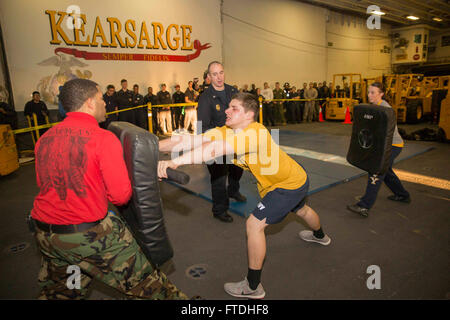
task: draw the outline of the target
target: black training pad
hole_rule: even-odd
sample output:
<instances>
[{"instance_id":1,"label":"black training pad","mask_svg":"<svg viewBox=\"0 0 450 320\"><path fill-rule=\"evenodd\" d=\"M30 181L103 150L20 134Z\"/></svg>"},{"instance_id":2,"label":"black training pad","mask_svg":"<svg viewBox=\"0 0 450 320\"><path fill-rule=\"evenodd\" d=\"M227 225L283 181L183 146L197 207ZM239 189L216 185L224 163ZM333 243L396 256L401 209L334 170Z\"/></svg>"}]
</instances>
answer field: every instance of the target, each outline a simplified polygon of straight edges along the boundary
<instances>
[{"instance_id":1,"label":"black training pad","mask_svg":"<svg viewBox=\"0 0 450 320\"><path fill-rule=\"evenodd\" d=\"M392 143L396 122L396 116L395 112L392 108L374 105L364 104L360 104L354 107L353 114L353 124L350 144L347 155L347 161L351 164L363 170L372 174L383 174L388 170L391 156Z\"/></svg>"},{"instance_id":2,"label":"black training pad","mask_svg":"<svg viewBox=\"0 0 450 320\"><path fill-rule=\"evenodd\" d=\"M127 223L140 246L147 257L155 266L159 266L168 260L173 257L173 250L167 235L163 215L163 210L161 201L157 171L159 156L159 141L157 137L151 133L127 122L114 121L109 124L108 130L112 131L119 139L122 144L124 152L124 157L131 182L133 193L132 198L127 206L119 208L120 213Z\"/></svg>"}]
</instances>

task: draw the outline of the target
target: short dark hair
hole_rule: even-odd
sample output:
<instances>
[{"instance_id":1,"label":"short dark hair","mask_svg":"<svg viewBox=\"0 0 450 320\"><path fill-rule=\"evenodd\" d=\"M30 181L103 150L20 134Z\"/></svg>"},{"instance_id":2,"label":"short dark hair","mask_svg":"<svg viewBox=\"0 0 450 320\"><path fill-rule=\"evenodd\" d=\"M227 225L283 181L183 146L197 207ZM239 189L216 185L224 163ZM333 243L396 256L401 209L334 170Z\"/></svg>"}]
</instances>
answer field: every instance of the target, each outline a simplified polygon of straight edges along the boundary
<instances>
[{"instance_id":1,"label":"short dark hair","mask_svg":"<svg viewBox=\"0 0 450 320\"><path fill-rule=\"evenodd\" d=\"M139 85L138 84L134 84L133 88L136 87L138 87L139 89Z\"/></svg>"},{"instance_id":2,"label":"short dark hair","mask_svg":"<svg viewBox=\"0 0 450 320\"><path fill-rule=\"evenodd\" d=\"M126 82L128 81L126 79L122 79L121 82L121 83Z\"/></svg>"},{"instance_id":3,"label":"short dark hair","mask_svg":"<svg viewBox=\"0 0 450 320\"><path fill-rule=\"evenodd\" d=\"M220 64L223 68L223 64L221 62L217 61L213 61L209 63L208 66L206 73L209 74L210 72L210 67L214 64ZM204 79L206 78L205 76Z\"/></svg>"},{"instance_id":4,"label":"short dark hair","mask_svg":"<svg viewBox=\"0 0 450 320\"><path fill-rule=\"evenodd\" d=\"M254 120L256 121L258 117L259 113L259 104L256 98L253 94L243 92L239 92L232 96L232 100L234 99L240 101L245 111L246 112L250 111L254 112Z\"/></svg>"},{"instance_id":5,"label":"short dark hair","mask_svg":"<svg viewBox=\"0 0 450 320\"><path fill-rule=\"evenodd\" d=\"M70 112L76 111L81 108L84 103L90 98L94 97L99 90L96 82L86 79L77 78L66 82L60 91L59 98L65 111Z\"/></svg>"},{"instance_id":6,"label":"short dark hair","mask_svg":"<svg viewBox=\"0 0 450 320\"><path fill-rule=\"evenodd\" d=\"M32 95L37 94L41 95L40 94L39 91L34 91L32 94Z\"/></svg>"},{"instance_id":7,"label":"short dark hair","mask_svg":"<svg viewBox=\"0 0 450 320\"><path fill-rule=\"evenodd\" d=\"M107 86L107 90L112 89L110 88L115 89L115 86L111 84Z\"/></svg>"},{"instance_id":8,"label":"short dark hair","mask_svg":"<svg viewBox=\"0 0 450 320\"><path fill-rule=\"evenodd\" d=\"M368 86L372 86L377 88L381 91L379 92L385 93L385 89L382 83L378 82L374 82Z\"/></svg>"}]
</instances>

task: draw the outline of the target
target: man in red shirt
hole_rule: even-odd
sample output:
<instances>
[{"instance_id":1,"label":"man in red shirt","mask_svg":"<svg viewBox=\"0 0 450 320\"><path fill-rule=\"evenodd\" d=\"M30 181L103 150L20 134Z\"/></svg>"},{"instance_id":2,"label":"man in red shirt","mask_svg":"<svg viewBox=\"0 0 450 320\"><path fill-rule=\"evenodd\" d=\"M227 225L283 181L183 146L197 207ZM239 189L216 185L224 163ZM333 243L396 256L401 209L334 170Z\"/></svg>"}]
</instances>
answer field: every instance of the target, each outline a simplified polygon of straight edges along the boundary
<instances>
[{"instance_id":1,"label":"man in red shirt","mask_svg":"<svg viewBox=\"0 0 450 320\"><path fill-rule=\"evenodd\" d=\"M75 79L67 82L62 88L59 97L67 114L64 121L50 129L39 139L35 149L37 183L40 191L35 200L31 215L36 228L35 236L40 250L43 256L39 279L41 290L40 299L78 299L84 297L93 278L101 281L132 297L152 299L186 299L187 297L172 284L163 273L153 267L144 254L120 217L111 212L107 212L108 201L117 206L125 205L131 198L132 190L123 156L121 143L113 133L100 128L98 123L105 120L106 110L101 91L95 82L84 79Z\"/></svg>"}]
</instances>

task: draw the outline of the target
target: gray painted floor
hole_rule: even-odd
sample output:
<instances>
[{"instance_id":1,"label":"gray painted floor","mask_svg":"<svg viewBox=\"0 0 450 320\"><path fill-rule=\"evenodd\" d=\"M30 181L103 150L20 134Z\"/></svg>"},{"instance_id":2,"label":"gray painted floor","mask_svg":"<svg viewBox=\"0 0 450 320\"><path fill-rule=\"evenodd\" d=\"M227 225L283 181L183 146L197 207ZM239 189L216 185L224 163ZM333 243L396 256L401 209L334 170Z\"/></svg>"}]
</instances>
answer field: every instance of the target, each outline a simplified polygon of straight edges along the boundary
<instances>
[{"instance_id":1,"label":"gray painted floor","mask_svg":"<svg viewBox=\"0 0 450 320\"><path fill-rule=\"evenodd\" d=\"M354 197L364 192L367 178L363 177L317 193L309 197L309 205L317 211L320 216L324 230L332 239L331 245L327 247L304 242L298 238L298 231L306 229L301 220L291 214L281 223L267 228L267 254L262 275L262 283L267 293L266 299L285 300L318 299L450 299L449 254L449 235L450 191L415 183L403 182L413 199L411 204L396 203L388 200L389 191L384 185L368 218L363 218L347 210L345 205L356 202ZM166 183L161 183L161 188L167 229L175 252L174 258L162 267L171 280L189 296L199 295L207 299L234 299L226 294L223 289L224 282L241 280L247 273L245 219L234 214L234 223L225 224L211 217L211 203ZM37 193L33 164L23 166L16 172L0 179L0 299L34 299L38 293L37 278L40 262L40 255L25 223L25 218ZM431 142L409 142L435 146L434 150L399 163L394 167L402 170L441 179L450 180L450 145ZM350 135L351 126L335 122L287 125L283 129L342 135ZM93 283L90 299L107 299L124 298L121 294L99 283ZM365 284L370 275L366 272L370 265L379 265L381 272L381 289L369 290ZM197 263L207 270L204 276L196 280L186 275L186 270ZM29 244L28 248L17 253L9 253L8 247L23 242ZM425 126L401 126L409 132Z\"/></svg>"}]
</instances>

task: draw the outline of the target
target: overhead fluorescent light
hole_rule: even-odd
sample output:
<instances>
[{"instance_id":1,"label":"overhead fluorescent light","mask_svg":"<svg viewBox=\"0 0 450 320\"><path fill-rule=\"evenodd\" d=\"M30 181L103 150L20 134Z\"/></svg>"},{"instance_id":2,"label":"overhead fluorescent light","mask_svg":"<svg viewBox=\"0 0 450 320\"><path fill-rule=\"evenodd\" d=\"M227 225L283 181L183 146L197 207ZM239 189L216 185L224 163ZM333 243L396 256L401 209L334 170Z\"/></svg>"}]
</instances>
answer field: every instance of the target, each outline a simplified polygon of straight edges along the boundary
<instances>
[{"instance_id":1,"label":"overhead fluorescent light","mask_svg":"<svg viewBox=\"0 0 450 320\"><path fill-rule=\"evenodd\" d=\"M417 20L420 18L415 16L409 15L411 16L407 16L406 18L412 20Z\"/></svg>"},{"instance_id":2,"label":"overhead fluorescent light","mask_svg":"<svg viewBox=\"0 0 450 320\"><path fill-rule=\"evenodd\" d=\"M441 18L437 17L433 17L432 20L439 22L442 22L443 20Z\"/></svg>"},{"instance_id":3,"label":"overhead fluorescent light","mask_svg":"<svg viewBox=\"0 0 450 320\"><path fill-rule=\"evenodd\" d=\"M374 10L369 13L371 14L383 16L381 15L385 15L385 13L381 11L375 10Z\"/></svg>"}]
</instances>

